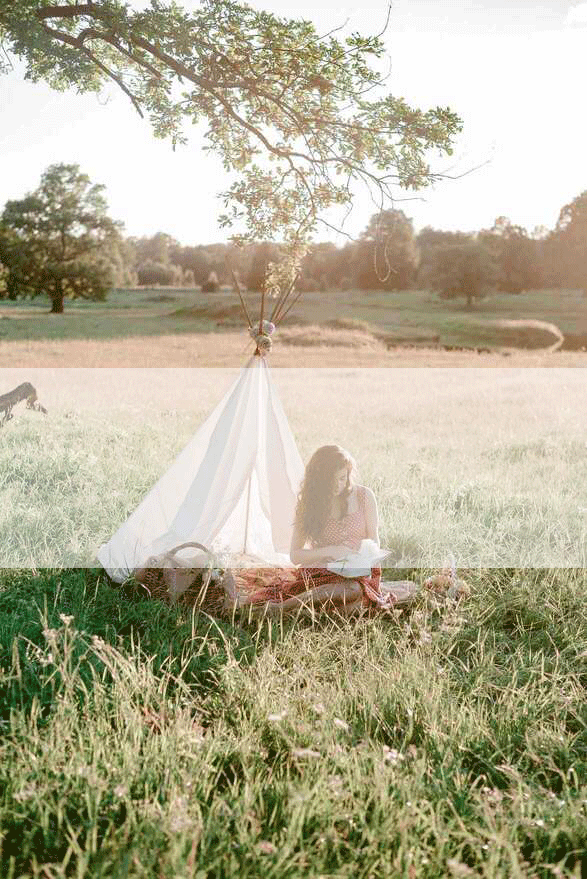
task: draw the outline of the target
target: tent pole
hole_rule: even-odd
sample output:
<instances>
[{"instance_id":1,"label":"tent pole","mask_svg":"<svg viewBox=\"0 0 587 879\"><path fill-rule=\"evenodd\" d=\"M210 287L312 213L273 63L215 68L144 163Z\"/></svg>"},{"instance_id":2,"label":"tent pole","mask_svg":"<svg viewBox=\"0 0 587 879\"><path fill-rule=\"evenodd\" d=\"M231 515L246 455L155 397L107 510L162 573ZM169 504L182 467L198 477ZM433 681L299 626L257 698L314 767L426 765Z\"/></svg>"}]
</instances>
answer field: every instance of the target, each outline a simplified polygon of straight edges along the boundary
<instances>
[{"instance_id":1,"label":"tent pole","mask_svg":"<svg viewBox=\"0 0 587 879\"><path fill-rule=\"evenodd\" d=\"M247 550L248 529L249 523L250 499L251 489L252 471L248 479L247 492L246 512L245 523L245 528L243 550L243 554L246 554Z\"/></svg>"}]
</instances>

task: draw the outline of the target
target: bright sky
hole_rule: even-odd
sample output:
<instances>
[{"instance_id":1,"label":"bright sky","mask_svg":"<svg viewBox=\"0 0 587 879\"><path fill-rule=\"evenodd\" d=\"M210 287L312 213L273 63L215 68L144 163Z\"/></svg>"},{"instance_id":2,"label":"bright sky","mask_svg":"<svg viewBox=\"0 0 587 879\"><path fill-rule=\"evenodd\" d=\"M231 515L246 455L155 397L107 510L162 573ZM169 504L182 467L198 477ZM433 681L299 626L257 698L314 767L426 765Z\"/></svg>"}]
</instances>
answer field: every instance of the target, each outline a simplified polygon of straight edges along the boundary
<instances>
[{"instance_id":1,"label":"bright sky","mask_svg":"<svg viewBox=\"0 0 587 879\"><path fill-rule=\"evenodd\" d=\"M458 175L483 165L460 179L443 181L412 200L398 203L418 228L428 224L438 228L470 230L489 227L500 214L529 228L554 225L561 207L587 188L587 164L585 160L583 97L587 73L587 3L567 0L394 0L386 41L392 66L388 89L420 107L451 106L466 123L453 157L431 158L432 166ZM153 139L148 122L140 120L126 98L112 90L106 97L54 92L45 85L26 82L19 67L0 79L0 207L9 198L19 198L37 185L42 171L53 162L76 162L96 182L105 183L112 216L125 222L127 235L148 235L164 230L184 243L208 243L228 238L215 222L223 207L217 196L229 183L219 161L201 151L197 130L189 146L172 151L170 143ZM294 5L283 0L254 0L253 4L281 14L311 18L322 33L349 19L348 30L374 33L380 30L386 14L385 0L363 0L359 3L301 0ZM357 197L355 208L345 227L350 234L359 235L374 209L366 197ZM190 0L183 0L185 7L198 5ZM398 199L411 194L398 191Z\"/></svg>"}]
</instances>

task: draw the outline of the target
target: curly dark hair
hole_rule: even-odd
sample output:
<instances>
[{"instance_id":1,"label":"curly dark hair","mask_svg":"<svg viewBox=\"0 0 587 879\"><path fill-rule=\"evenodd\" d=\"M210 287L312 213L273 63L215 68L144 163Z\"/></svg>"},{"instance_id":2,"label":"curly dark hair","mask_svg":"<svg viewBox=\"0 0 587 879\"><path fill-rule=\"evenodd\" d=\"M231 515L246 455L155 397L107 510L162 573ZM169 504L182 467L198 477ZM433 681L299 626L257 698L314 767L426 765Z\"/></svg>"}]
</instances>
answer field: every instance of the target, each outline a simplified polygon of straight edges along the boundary
<instances>
[{"instance_id":1,"label":"curly dark hair","mask_svg":"<svg viewBox=\"0 0 587 879\"><path fill-rule=\"evenodd\" d=\"M305 539L318 540L329 518L336 487L335 478L336 472L346 465L347 468L347 484L341 496L343 503L343 515L348 512L348 500L352 491L351 478L356 472L356 463L350 454L339 445L325 445L316 450L307 465L298 496L295 515L295 520Z\"/></svg>"}]
</instances>

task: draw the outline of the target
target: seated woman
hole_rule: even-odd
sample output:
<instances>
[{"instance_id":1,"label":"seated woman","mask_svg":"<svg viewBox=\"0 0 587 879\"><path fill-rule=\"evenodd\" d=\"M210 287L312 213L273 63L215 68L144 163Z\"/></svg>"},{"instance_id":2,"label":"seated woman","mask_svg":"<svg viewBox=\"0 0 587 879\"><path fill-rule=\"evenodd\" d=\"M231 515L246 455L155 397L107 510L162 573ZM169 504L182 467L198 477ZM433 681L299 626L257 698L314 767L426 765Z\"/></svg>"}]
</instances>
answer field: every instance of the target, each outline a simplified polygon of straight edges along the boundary
<instances>
[{"instance_id":1,"label":"seated woman","mask_svg":"<svg viewBox=\"0 0 587 879\"><path fill-rule=\"evenodd\" d=\"M351 579L332 572L326 567L328 563L342 558L351 551L357 551L363 539L371 539L379 546L377 502L371 490L354 482L355 464L349 453L336 444L318 448L307 465L297 502L290 556L292 562L298 568L273 570L270 582L260 583L257 572L241 572L244 579L251 578L246 603L254 606L256 610L268 613L327 605L346 615L359 611L363 607L392 608L396 600L394 593L381 587L381 567L372 567L370 575Z\"/></svg>"}]
</instances>

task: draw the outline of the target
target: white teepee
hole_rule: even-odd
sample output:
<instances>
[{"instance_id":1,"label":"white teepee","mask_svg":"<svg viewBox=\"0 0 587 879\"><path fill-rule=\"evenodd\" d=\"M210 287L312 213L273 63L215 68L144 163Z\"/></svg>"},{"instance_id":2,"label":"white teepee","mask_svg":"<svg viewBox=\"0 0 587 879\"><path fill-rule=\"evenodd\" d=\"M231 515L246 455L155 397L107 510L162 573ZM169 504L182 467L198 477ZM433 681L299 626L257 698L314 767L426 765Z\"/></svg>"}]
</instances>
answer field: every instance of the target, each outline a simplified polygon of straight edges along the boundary
<instances>
[{"instance_id":1,"label":"white teepee","mask_svg":"<svg viewBox=\"0 0 587 879\"><path fill-rule=\"evenodd\" d=\"M166 472L127 520L107 543L100 547L97 558L112 578L120 582L152 555L157 555L187 541L199 542L216 553L231 555L244 553L262 558L269 565L290 565L289 553L296 499L303 473L303 465L264 357L256 352L247 363L230 389Z\"/></svg>"}]
</instances>

